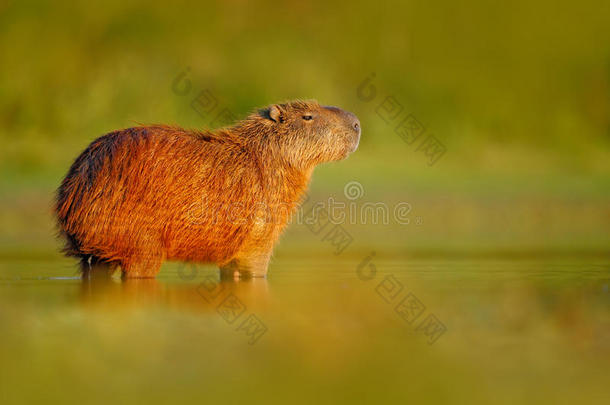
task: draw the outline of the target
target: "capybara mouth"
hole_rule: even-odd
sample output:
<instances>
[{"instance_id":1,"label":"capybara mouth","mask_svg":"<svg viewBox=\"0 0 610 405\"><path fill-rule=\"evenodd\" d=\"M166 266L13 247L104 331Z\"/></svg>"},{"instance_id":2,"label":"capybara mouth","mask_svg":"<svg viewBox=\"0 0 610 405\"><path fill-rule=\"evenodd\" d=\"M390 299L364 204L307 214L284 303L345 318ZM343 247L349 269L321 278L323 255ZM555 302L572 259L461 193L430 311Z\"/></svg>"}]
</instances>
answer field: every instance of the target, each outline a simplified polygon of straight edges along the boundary
<instances>
[{"instance_id":1,"label":"capybara mouth","mask_svg":"<svg viewBox=\"0 0 610 405\"><path fill-rule=\"evenodd\" d=\"M352 153L356 151L359 145L359 137L355 138L357 139L351 139L346 141L343 155L339 160L345 159L351 155Z\"/></svg>"},{"instance_id":2,"label":"capybara mouth","mask_svg":"<svg viewBox=\"0 0 610 405\"><path fill-rule=\"evenodd\" d=\"M348 137L351 138L351 142L349 144L349 152L347 153L352 153L356 151L358 149L361 135L361 131L359 125L356 129L358 133L354 136L353 132L349 134Z\"/></svg>"},{"instance_id":3,"label":"capybara mouth","mask_svg":"<svg viewBox=\"0 0 610 405\"><path fill-rule=\"evenodd\" d=\"M350 152L352 152L356 151L359 145L359 143L361 135L361 129L360 122L354 114L354 122L352 123L352 127L356 134L354 142L352 144L352 148Z\"/></svg>"},{"instance_id":4,"label":"capybara mouth","mask_svg":"<svg viewBox=\"0 0 610 405\"><path fill-rule=\"evenodd\" d=\"M351 146L350 153L351 153L355 152L358 148L360 139L360 135L358 135L358 136L354 142L352 144L352 148Z\"/></svg>"}]
</instances>

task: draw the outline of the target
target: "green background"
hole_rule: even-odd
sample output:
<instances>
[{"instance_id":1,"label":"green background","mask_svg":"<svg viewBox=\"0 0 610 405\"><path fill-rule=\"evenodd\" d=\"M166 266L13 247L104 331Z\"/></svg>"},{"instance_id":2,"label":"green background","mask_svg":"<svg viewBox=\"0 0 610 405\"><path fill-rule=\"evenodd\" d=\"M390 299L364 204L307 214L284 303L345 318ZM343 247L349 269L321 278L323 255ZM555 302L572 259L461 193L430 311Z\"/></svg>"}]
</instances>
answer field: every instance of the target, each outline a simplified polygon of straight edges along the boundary
<instances>
[{"instance_id":1,"label":"green background","mask_svg":"<svg viewBox=\"0 0 610 405\"><path fill-rule=\"evenodd\" d=\"M575 243L582 249L607 247L607 211L610 159L610 5L603 1L585 1L573 4L544 1L434 3L426 2L260 2L232 1L215 3L106 1L102 3L3 1L0 17L0 137L0 181L4 250L33 249L53 252L58 245L47 237L54 226L49 209L53 193L73 159L95 138L110 131L143 123L165 123L204 129L214 124L215 114L224 108L240 119L257 107L295 98L314 99L352 111L360 117L363 131L360 149L347 161L323 166L315 173L312 191L316 196L342 195L345 183L358 180L366 191L364 201L408 201L428 225L411 243L442 248L456 243L455 232L476 247L490 238L470 231L478 226L491 235L493 245L541 245L545 249L563 249ZM427 128L422 138L433 134L447 150L432 168L425 155L393 132L398 119L388 124L375 111L389 95L402 105L402 115L411 114ZM190 105L201 91L209 91L219 103L214 112L202 117ZM365 102L357 95L357 88L373 73L376 98ZM191 88L183 96L172 90L172 82L184 71ZM373 227L361 236L379 242L376 232L386 233ZM503 236L494 222L495 213L504 219Z\"/></svg>"},{"instance_id":2,"label":"green background","mask_svg":"<svg viewBox=\"0 0 610 405\"><path fill-rule=\"evenodd\" d=\"M610 1L555 2L551 1L301 1L96 1L0 1L0 398L0 402L142 402L159 403L246 400L256 402L335 403L428 401L432 403L607 403L608 347L608 266L610 230ZM230 288L269 326L269 334L253 348L204 301L180 277L179 264L165 264L157 283L92 285L75 280L47 278L76 276L76 262L61 257L52 212L53 193L76 156L98 135L143 123L166 123L192 128L213 128L215 114L225 108L240 119L257 107L296 98L313 99L354 112L363 124L360 148L345 161L319 166L310 189L313 200L346 200L345 184L358 181L364 194L355 203L412 204L410 224L344 224L354 241L338 258L330 245L301 224L291 226L277 248L268 284L236 284ZM395 274L450 330L431 347L374 292L386 274ZM402 105L402 117L411 114L443 145L447 151L433 166L415 144L407 145L376 111L388 95ZM365 283L355 277L354 268L374 250L379 279ZM190 105L200 91L209 91L219 104L213 113L201 117ZM359 97L358 87L373 74L376 97L369 102ZM184 71L191 89L183 95L172 89L172 82ZM212 265L198 274L217 274Z\"/></svg>"}]
</instances>

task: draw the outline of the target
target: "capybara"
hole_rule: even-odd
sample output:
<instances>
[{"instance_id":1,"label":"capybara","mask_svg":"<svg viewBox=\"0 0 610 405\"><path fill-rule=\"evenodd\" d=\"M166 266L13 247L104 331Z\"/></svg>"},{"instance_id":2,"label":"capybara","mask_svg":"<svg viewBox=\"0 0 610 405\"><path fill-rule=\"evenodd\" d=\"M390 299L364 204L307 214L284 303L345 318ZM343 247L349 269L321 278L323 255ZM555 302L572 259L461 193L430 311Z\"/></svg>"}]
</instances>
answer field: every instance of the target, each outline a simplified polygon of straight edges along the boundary
<instances>
[{"instance_id":1,"label":"capybara","mask_svg":"<svg viewBox=\"0 0 610 405\"><path fill-rule=\"evenodd\" d=\"M64 254L80 258L81 269L86 273L94 264L113 269L120 267L124 278L151 278L156 276L163 261L168 260L218 264L222 276L264 277L276 241L303 196L315 166L321 163L343 159L357 149L361 131L359 121L355 115L336 107L322 106L314 101L292 101L258 110L233 126L211 131L196 131L161 125L143 126L112 132L93 141L74 162L58 190L55 210L61 235L66 239Z\"/></svg>"}]
</instances>

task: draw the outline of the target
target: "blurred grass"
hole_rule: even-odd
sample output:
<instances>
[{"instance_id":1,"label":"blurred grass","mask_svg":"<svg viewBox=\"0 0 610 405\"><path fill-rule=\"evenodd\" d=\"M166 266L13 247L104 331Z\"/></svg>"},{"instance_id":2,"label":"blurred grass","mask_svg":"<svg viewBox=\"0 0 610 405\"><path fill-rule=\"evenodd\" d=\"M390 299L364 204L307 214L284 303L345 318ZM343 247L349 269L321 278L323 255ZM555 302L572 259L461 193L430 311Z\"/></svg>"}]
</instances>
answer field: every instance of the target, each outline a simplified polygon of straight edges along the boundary
<instances>
[{"instance_id":1,"label":"blurred grass","mask_svg":"<svg viewBox=\"0 0 610 405\"><path fill-rule=\"evenodd\" d=\"M416 1L389 3L351 2L349 6L319 2L288 2L281 5L269 2L137 2L106 1L95 6L88 2L8 1L2 7L0 17L2 64L1 86L2 170L35 177L49 169L59 173L90 140L106 132L138 122L171 122L193 127L208 125L188 105L197 90L210 88L222 104L241 117L256 106L291 98L314 98L352 110L362 118L364 130L361 153L376 161L392 150L391 161L411 160L406 146L373 111L384 95L393 95L447 146L448 152L441 164L475 171L490 167L495 171L542 169L558 173L607 173L610 136L610 5L603 1L585 1L570 5L548 1L499 3L471 0L458 5L447 2L435 5ZM378 98L368 105L356 98L356 86L373 71L377 73ZM171 80L187 67L191 67L192 93L182 97L171 92ZM413 165L425 172L421 160Z\"/></svg>"},{"instance_id":2,"label":"blurred grass","mask_svg":"<svg viewBox=\"0 0 610 405\"><path fill-rule=\"evenodd\" d=\"M241 118L255 107L291 98L313 98L354 111L362 121L363 135L360 149L345 162L321 167L315 174L312 192L320 198L341 192L344 184L355 179L363 184L371 201L406 200L426 211L425 205L446 202L449 206L428 209L428 224L445 217L442 223L429 228L429 237L413 236L414 240L442 244L465 238L475 229L486 229L475 240L501 228L511 229L510 202L537 212L555 206L551 219L562 232L549 234L533 212L518 219L527 231L506 234L494 241L542 236L541 242L556 246L559 240L606 242L610 177L610 3L597 0L562 5L547 0L498 3L470 0L461 3L412 1L379 3L356 1L347 5L313 1L285 2L165 2L122 1L88 2L6 1L0 5L0 163L0 203L3 246L53 246L50 207L53 191L78 153L93 139L109 131L142 123L160 122L198 128L210 126L214 116L201 117L189 106L200 90L209 89L223 106ZM432 168L415 146L406 145L376 113L377 106L390 94L447 147L447 152ZM367 103L358 98L356 88L374 71L377 97ZM185 96L172 92L172 81L187 68L191 89ZM507 214L501 222L491 220L499 203ZM442 232L447 224L461 224L452 232ZM587 211L574 212L578 200ZM400 229L397 238L407 238Z\"/></svg>"}]
</instances>

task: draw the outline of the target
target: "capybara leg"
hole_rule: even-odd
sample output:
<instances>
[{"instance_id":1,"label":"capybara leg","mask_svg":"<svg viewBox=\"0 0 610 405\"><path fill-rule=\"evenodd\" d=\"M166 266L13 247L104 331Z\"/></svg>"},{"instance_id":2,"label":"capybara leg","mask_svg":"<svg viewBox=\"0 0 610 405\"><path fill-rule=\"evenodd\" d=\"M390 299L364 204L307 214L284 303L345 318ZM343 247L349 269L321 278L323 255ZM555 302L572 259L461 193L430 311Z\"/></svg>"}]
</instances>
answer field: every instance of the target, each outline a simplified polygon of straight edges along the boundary
<instances>
[{"instance_id":1,"label":"capybara leg","mask_svg":"<svg viewBox=\"0 0 610 405\"><path fill-rule=\"evenodd\" d=\"M220 267L220 272L221 278L238 278L266 277L269 262L271 254L269 253L255 255L247 257L234 259L227 264Z\"/></svg>"},{"instance_id":2,"label":"capybara leg","mask_svg":"<svg viewBox=\"0 0 610 405\"><path fill-rule=\"evenodd\" d=\"M147 255L146 257L138 256L126 259L121 263L122 275L122 279L147 278L155 278L159 271L163 260L162 255Z\"/></svg>"},{"instance_id":3,"label":"capybara leg","mask_svg":"<svg viewBox=\"0 0 610 405\"><path fill-rule=\"evenodd\" d=\"M95 256L89 255L89 256L81 258L80 265L81 274L83 279L106 278L111 277L115 269L116 268L109 263L102 261Z\"/></svg>"}]
</instances>

